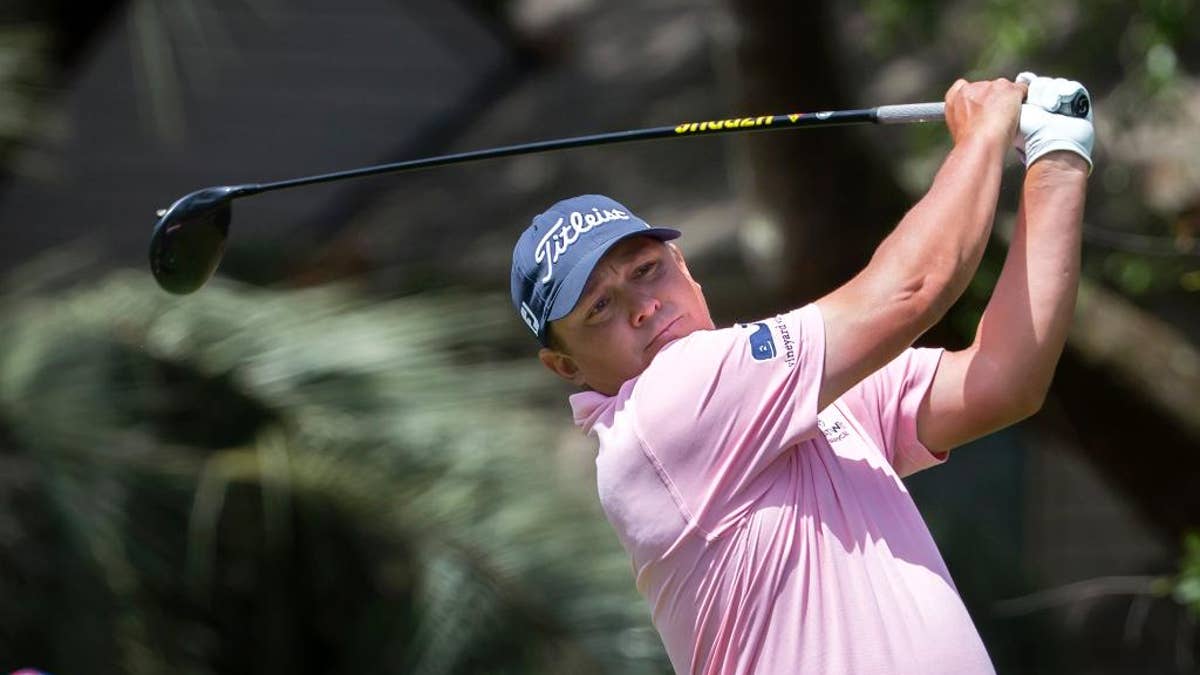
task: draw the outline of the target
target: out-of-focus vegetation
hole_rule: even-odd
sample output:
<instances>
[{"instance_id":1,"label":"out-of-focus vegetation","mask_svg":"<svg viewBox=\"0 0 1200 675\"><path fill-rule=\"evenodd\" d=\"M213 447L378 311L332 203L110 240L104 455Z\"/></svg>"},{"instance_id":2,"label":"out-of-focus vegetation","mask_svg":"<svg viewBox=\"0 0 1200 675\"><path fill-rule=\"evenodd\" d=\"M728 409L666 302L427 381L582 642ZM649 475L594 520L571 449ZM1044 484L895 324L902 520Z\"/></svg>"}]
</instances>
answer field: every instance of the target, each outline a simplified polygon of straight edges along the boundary
<instances>
[{"instance_id":1,"label":"out-of-focus vegetation","mask_svg":"<svg viewBox=\"0 0 1200 675\"><path fill-rule=\"evenodd\" d=\"M34 124L45 102L40 94L47 75L48 47L48 30L42 25L30 23L0 25L0 99L3 103L0 107L0 165L6 164L16 149L35 130Z\"/></svg>"},{"instance_id":2,"label":"out-of-focus vegetation","mask_svg":"<svg viewBox=\"0 0 1200 675\"><path fill-rule=\"evenodd\" d=\"M58 133L53 104L63 76L79 59L114 10L121 6L120 0L98 0L86 3L74 3L67 0L7 0L0 8L0 176L13 169L11 162L33 137ZM38 171L37 167L26 167L27 171Z\"/></svg>"},{"instance_id":3,"label":"out-of-focus vegetation","mask_svg":"<svg viewBox=\"0 0 1200 675\"><path fill-rule=\"evenodd\" d=\"M889 77L912 83L947 81L960 76L971 78L1011 77L1023 69L1080 79L1092 89L1097 115L1097 171L1089 194L1086 273L1131 297L1150 302L1165 296L1200 292L1200 72L1200 6L1192 0L1141 0L1137 2L1099 2L1008 0L871 0L855 13L866 50L849 58L878 70L864 78L871 89L888 91L905 85L885 82ZM910 145L902 155L909 187L925 185L946 150L946 137L933 128L911 129Z\"/></svg>"},{"instance_id":4,"label":"out-of-focus vegetation","mask_svg":"<svg viewBox=\"0 0 1200 675\"><path fill-rule=\"evenodd\" d=\"M1173 596L1179 603L1189 607L1196 615L1200 617L1200 533L1190 531L1184 538L1184 552L1180 564L1180 573L1173 585Z\"/></svg>"},{"instance_id":5,"label":"out-of-focus vegetation","mask_svg":"<svg viewBox=\"0 0 1200 675\"><path fill-rule=\"evenodd\" d=\"M510 362L496 351L514 328L503 297L436 296L374 304L342 288L275 293L217 283L185 301L164 295L143 274L117 274L81 291L10 293L0 298L0 548L0 669L32 664L62 673L402 672L407 673L662 672L662 654L643 605L628 581L628 561L596 508L593 492L562 480L571 470L549 452L562 428L537 411L550 383L525 360Z\"/></svg>"}]
</instances>

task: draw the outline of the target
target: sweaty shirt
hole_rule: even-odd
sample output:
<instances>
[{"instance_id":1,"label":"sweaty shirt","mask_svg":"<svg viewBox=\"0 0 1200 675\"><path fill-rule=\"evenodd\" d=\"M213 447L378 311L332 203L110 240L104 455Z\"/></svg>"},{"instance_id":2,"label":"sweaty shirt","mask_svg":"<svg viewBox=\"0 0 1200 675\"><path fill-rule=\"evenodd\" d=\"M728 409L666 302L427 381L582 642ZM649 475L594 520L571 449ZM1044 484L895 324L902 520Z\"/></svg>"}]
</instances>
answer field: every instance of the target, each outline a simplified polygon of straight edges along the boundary
<instances>
[{"instance_id":1,"label":"sweaty shirt","mask_svg":"<svg viewBox=\"0 0 1200 675\"><path fill-rule=\"evenodd\" d=\"M587 391L570 397L577 425L598 437L597 480L602 508L632 560L638 590L648 600L653 620L677 674L907 673L968 675L995 671L928 530L900 478L939 462L916 438L917 409L933 377L942 350L910 349L818 413L817 402L824 360L824 327L818 307L809 305L784 315L720 330L700 331L666 345L641 375L626 382L614 397Z\"/></svg>"}]
</instances>

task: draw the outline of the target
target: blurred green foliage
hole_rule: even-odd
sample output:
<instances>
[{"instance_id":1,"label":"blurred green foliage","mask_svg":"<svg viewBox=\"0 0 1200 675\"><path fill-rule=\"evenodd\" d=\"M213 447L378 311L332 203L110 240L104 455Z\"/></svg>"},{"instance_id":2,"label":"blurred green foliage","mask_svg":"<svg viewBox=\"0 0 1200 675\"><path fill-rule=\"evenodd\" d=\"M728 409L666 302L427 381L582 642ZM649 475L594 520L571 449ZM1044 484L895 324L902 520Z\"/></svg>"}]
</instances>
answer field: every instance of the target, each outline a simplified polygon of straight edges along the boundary
<instances>
[{"instance_id":1,"label":"blurred green foliage","mask_svg":"<svg viewBox=\"0 0 1200 675\"><path fill-rule=\"evenodd\" d=\"M1175 582L1172 595L1177 602L1189 607L1196 616L1200 617L1200 532L1192 531L1185 535L1183 541L1183 553L1181 558L1179 574Z\"/></svg>"},{"instance_id":2,"label":"blurred green foliage","mask_svg":"<svg viewBox=\"0 0 1200 675\"><path fill-rule=\"evenodd\" d=\"M165 295L143 274L118 274L88 287L51 293L17 291L0 298L0 592L0 670L33 664L55 672L122 673L408 673L663 672L666 667L660 644L629 581L629 562L597 509L580 464L556 454L563 420L534 403L559 394L530 358L507 359L497 352L521 337L504 298L447 295L371 303L342 288L277 293L217 283L184 300Z\"/></svg>"},{"instance_id":3,"label":"blurred green foliage","mask_svg":"<svg viewBox=\"0 0 1200 675\"><path fill-rule=\"evenodd\" d=\"M45 102L43 96L49 71L49 30L41 24L23 23L0 24L0 167L7 163L16 149L34 132Z\"/></svg>"},{"instance_id":4,"label":"blurred green foliage","mask_svg":"<svg viewBox=\"0 0 1200 675\"><path fill-rule=\"evenodd\" d=\"M869 55L863 67L868 81L896 76L890 66L901 58L936 88L958 76L973 78L1011 77L1022 70L1073 77L1088 85L1095 101L1097 120L1097 165L1087 212L1085 274L1135 298L1195 294L1200 265L1200 137L1200 4L1192 0L1141 0L1137 2L1057 0L870 0L861 7L861 40ZM915 193L925 188L948 147L948 139L936 129L916 127L902 130L905 146L899 167L901 183Z\"/></svg>"}]
</instances>

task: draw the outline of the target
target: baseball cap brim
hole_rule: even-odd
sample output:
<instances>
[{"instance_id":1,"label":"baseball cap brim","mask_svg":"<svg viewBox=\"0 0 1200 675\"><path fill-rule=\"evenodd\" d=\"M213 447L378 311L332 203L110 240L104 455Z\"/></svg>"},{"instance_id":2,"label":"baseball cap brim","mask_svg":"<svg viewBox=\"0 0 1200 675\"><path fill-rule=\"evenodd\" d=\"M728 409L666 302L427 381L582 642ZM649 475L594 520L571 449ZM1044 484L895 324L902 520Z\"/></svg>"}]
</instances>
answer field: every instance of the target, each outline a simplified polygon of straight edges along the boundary
<instances>
[{"instance_id":1,"label":"baseball cap brim","mask_svg":"<svg viewBox=\"0 0 1200 675\"><path fill-rule=\"evenodd\" d=\"M669 228L652 227L622 233L603 243L578 261L560 285L555 296L547 305L548 309L542 321L543 333L550 322L561 319L570 313L578 302L590 275L596 265L609 249L622 241L633 237L644 236L650 237L663 241L673 240L681 236L681 231Z\"/></svg>"}]
</instances>

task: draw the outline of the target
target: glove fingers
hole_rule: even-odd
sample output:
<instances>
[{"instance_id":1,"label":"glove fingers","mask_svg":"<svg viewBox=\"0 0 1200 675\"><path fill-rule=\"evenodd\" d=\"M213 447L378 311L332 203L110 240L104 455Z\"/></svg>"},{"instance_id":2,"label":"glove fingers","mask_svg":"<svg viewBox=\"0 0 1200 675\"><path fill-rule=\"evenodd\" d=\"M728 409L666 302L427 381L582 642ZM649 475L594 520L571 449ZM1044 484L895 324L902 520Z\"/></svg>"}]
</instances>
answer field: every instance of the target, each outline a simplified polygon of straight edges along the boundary
<instances>
[{"instance_id":1,"label":"glove fingers","mask_svg":"<svg viewBox=\"0 0 1200 675\"><path fill-rule=\"evenodd\" d=\"M1026 102L1057 114L1070 114L1067 105L1080 93L1088 94L1086 88L1078 82L1061 78L1040 78L1029 84L1029 91ZM1087 119L1091 119L1090 111Z\"/></svg>"},{"instance_id":2,"label":"glove fingers","mask_svg":"<svg viewBox=\"0 0 1200 675\"><path fill-rule=\"evenodd\" d=\"M1035 105L1045 110L1052 111L1059 105L1059 91L1053 79L1049 78L1037 78L1028 85L1029 87L1026 101L1030 104Z\"/></svg>"},{"instance_id":3,"label":"glove fingers","mask_svg":"<svg viewBox=\"0 0 1200 675\"><path fill-rule=\"evenodd\" d=\"M1068 151L1083 157L1091 167L1091 157L1094 141L1091 109L1084 120L1069 116L1069 103L1080 93L1087 93L1086 88L1078 81L1052 77L1039 77L1034 73L1026 71L1019 74L1014 81L1026 83L1028 89L1026 101L1022 106L1017 133L1013 143L1022 160L1027 167L1046 154L1056 151Z\"/></svg>"}]
</instances>

